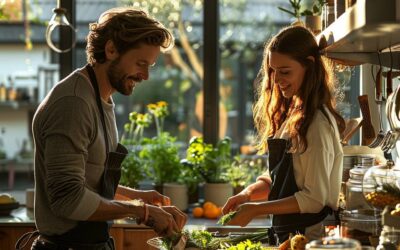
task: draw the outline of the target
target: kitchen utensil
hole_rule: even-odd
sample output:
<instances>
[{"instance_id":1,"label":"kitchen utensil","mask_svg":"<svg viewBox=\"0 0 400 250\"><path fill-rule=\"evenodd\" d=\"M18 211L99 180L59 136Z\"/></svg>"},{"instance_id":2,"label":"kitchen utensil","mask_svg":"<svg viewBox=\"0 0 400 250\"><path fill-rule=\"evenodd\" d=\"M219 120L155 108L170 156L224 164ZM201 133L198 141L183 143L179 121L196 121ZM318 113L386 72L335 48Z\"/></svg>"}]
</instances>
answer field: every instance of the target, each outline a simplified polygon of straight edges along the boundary
<instances>
[{"instance_id":1,"label":"kitchen utensil","mask_svg":"<svg viewBox=\"0 0 400 250\"><path fill-rule=\"evenodd\" d=\"M387 100L386 107L385 111L388 119L390 129L388 131L385 135L385 137L382 142L381 145L381 149L384 151L388 151L391 147L391 142L394 135L395 137L394 133L396 133L394 130L394 128L392 120L390 116L393 102L393 94L392 94L388 96Z\"/></svg>"},{"instance_id":2,"label":"kitchen utensil","mask_svg":"<svg viewBox=\"0 0 400 250\"><path fill-rule=\"evenodd\" d=\"M360 117L356 118L353 118L346 121L346 126L344 131L343 134L342 144L345 145L347 145L351 138L357 131L361 126L362 124L362 118Z\"/></svg>"},{"instance_id":3,"label":"kitchen utensil","mask_svg":"<svg viewBox=\"0 0 400 250\"><path fill-rule=\"evenodd\" d=\"M381 145L382 150L387 152L388 151L392 149L395 145L400 135L399 131L398 131L394 128L393 119L391 118L391 114L393 106L393 96L396 96L396 93L393 94L393 70L392 72L393 64L393 60L391 50L389 47L390 51L391 61L391 67L389 71L385 72L386 74L386 93L387 97L386 112L390 127L390 129L386 134L384 139Z\"/></svg>"},{"instance_id":4,"label":"kitchen utensil","mask_svg":"<svg viewBox=\"0 0 400 250\"><path fill-rule=\"evenodd\" d=\"M375 131L372 124L368 100L368 95L362 95L358 97L358 99L363 118L362 125L362 145L369 145L375 138Z\"/></svg>"},{"instance_id":5,"label":"kitchen utensil","mask_svg":"<svg viewBox=\"0 0 400 250\"><path fill-rule=\"evenodd\" d=\"M378 106L379 112L379 131L375 139L368 146L372 148L378 147L382 142L385 136L385 132L383 131L382 118L382 110L383 96L381 91L382 87L382 68L380 67L376 75L375 82L375 101Z\"/></svg>"},{"instance_id":6,"label":"kitchen utensil","mask_svg":"<svg viewBox=\"0 0 400 250\"><path fill-rule=\"evenodd\" d=\"M388 133L390 133L390 135L388 139L384 142L382 146L382 150L387 151L391 150L395 147L396 143L400 137L400 122L397 115L396 111L396 107L400 106L399 105L400 99L399 86L392 95L390 95L388 100L387 107L387 113L388 119L391 129Z\"/></svg>"}]
</instances>

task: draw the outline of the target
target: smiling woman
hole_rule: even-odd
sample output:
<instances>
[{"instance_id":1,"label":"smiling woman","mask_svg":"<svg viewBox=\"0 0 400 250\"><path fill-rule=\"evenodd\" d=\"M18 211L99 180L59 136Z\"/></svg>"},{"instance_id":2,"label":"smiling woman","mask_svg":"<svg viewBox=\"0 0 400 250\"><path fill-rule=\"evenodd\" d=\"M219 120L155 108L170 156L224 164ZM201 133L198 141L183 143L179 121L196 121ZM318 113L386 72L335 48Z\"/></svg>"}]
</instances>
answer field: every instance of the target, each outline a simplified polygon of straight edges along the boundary
<instances>
[{"instance_id":1,"label":"smiling woman","mask_svg":"<svg viewBox=\"0 0 400 250\"><path fill-rule=\"evenodd\" d=\"M302 83L306 69L303 65L298 62L294 60L289 56L282 54L278 52L271 52L269 55L270 67L273 73L272 77L276 84L278 84L283 96L286 98L290 98L297 95Z\"/></svg>"},{"instance_id":2,"label":"smiling woman","mask_svg":"<svg viewBox=\"0 0 400 250\"><path fill-rule=\"evenodd\" d=\"M250 185L240 193L228 199L223 209L224 214L234 209L237 213L227 224L246 226L254 217L265 214L273 214L272 230L276 232L281 242L287 239L289 234L299 232L306 235L310 239L320 238L323 234L322 222L328 214L337 209L341 179L343 155L342 147L340 143L340 135L344 121L334 108L335 99L332 95L334 91L334 82L331 77L332 72L319 53L319 48L313 34L304 27L296 26L291 26L281 30L267 45L264 52L263 77L258 93L260 94L254 109L255 124L258 130L258 148L261 153L268 153L269 161L269 172L258 177L257 182ZM258 203L246 203L254 200L264 200Z\"/></svg>"}]
</instances>

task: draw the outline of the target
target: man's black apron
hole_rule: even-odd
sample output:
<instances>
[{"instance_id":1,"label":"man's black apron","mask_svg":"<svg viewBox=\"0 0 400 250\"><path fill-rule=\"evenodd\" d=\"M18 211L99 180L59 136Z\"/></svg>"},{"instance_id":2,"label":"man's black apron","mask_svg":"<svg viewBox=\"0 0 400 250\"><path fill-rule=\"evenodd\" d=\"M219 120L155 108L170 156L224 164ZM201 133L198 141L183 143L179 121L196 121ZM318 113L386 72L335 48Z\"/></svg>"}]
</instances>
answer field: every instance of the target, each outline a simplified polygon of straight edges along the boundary
<instances>
[{"instance_id":1,"label":"man's black apron","mask_svg":"<svg viewBox=\"0 0 400 250\"><path fill-rule=\"evenodd\" d=\"M40 234L39 239L34 242L32 246L32 250L51 249L56 249L61 250L65 249L82 250L104 250L113 249L113 243L109 235L109 228L113 222L101 221L79 221L77 225L67 232L61 235L54 235L50 236ZM113 199L121 176L121 164L128 152L126 148L119 143L115 152L109 152L109 145L108 136L98 84L93 68L88 65L85 67L88 72L90 77L90 81L96 93L96 100L100 115L103 129L106 149L106 159L105 166L102 178L101 189L100 195L105 198L111 200Z\"/></svg>"},{"instance_id":2,"label":"man's black apron","mask_svg":"<svg viewBox=\"0 0 400 250\"><path fill-rule=\"evenodd\" d=\"M272 180L271 189L268 200L276 200L288 197L299 191L295 179L294 175L292 154L288 152L291 143L284 139L268 139L269 159L269 167L270 175ZM318 213L301 213L278 215L273 215L272 224L272 231L277 234L281 243L287 239L288 239L290 233L294 234L299 233L304 234L306 228L322 221L328 214L332 213L332 209L326 206Z\"/></svg>"}]
</instances>

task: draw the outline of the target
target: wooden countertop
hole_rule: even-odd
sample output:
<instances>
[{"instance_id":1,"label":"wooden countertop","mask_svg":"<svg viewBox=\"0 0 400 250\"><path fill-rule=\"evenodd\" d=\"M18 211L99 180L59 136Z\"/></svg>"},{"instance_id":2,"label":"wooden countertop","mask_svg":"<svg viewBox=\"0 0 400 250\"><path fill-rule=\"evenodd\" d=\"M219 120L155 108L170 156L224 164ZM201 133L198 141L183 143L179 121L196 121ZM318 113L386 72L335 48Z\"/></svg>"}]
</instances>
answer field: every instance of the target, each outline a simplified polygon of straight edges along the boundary
<instances>
[{"instance_id":1,"label":"wooden countertop","mask_svg":"<svg viewBox=\"0 0 400 250\"><path fill-rule=\"evenodd\" d=\"M21 206L17 209L13 210L9 216L0 216L0 227L35 227L34 217L32 209L28 209L24 206ZM185 228L190 229L203 229L207 227L219 227L216 220L201 218L193 218L190 214L188 220L186 224ZM136 224L135 220L124 219L114 220L113 227L136 228L148 228L147 226L141 225ZM247 227L256 228L265 228L271 226L271 221L269 217L265 216L266 217L262 217L254 219ZM236 228L236 226L230 226L228 227Z\"/></svg>"}]
</instances>

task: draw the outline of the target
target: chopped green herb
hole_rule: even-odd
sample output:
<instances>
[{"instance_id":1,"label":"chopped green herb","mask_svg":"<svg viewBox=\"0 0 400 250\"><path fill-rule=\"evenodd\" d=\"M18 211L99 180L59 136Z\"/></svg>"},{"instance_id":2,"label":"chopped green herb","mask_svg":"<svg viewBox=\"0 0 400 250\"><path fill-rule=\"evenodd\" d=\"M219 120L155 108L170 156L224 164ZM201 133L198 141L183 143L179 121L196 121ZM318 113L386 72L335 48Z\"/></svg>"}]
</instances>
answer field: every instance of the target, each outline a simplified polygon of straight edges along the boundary
<instances>
[{"instance_id":1,"label":"chopped green herb","mask_svg":"<svg viewBox=\"0 0 400 250\"><path fill-rule=\"evenodd\" d=\"M232 211L228 213L221 217L217 223L217 224L224 225L228 223L233 218L237 212L238 211Z\"/></svg>"},{"instance_id":2,"label":"chopped green herb","mask_svg":"<svg viewBox=\"0 0 400 250\"><path fill-rule=\"evenodd\" d=\"M242 250L265 250L262 247L260 242L268 242L268 229L264 229L259 231L241 235L231 235L224 237L214 237L210 232L203 230L194 230L190 232L186 230L181 233L176 235L171 238L163 238L162 247L168 250L172 249L183 234L187 237L186 245L186 249L191 247L206 250L228 249L235 250L239 249Z\"/></svg>"}]
</instances>

